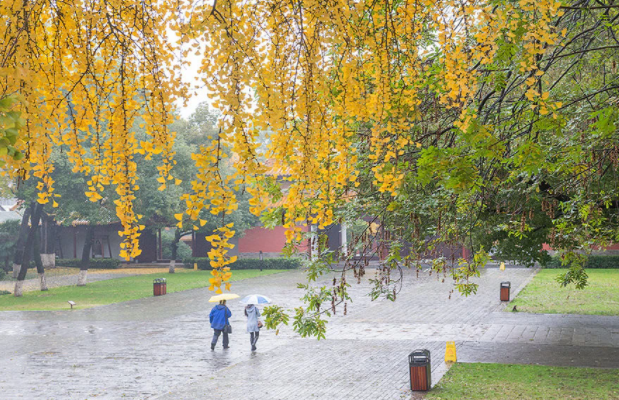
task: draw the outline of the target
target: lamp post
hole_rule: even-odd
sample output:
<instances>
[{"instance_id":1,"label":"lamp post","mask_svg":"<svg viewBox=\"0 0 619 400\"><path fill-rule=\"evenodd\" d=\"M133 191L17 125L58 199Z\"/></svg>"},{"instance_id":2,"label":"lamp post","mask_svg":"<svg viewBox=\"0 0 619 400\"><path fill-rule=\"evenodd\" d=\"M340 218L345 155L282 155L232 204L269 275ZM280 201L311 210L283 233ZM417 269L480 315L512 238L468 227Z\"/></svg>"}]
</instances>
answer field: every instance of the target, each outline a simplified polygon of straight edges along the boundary
<instances>
[{"instance_id":1,"label":"lamp post","mask_svg":"<svg viewBox=\"0 0 619 400\"><path fill-rule=\"evenodd\" d=\"M261 273L263 269L263 253L261 249L259 252L260 268Z\"/></svg>"}]
</instances>

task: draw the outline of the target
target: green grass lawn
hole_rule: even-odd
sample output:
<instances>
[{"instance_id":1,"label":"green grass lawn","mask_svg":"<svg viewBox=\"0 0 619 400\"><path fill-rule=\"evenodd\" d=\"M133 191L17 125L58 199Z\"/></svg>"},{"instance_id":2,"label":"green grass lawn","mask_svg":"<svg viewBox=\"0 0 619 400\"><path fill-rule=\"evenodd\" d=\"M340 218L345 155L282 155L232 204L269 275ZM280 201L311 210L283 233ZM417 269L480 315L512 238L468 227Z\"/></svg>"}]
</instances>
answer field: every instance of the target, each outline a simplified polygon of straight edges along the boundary
<instances>
[{"instance_id":1,"label":"green grass lawn","mask_svg":"<svg viewBox=\"0 0 619 400\"><path fill-rule=\"evenodd\" d=\"M619 315L619 269L592 269L586 270L588 277L588 286L581 290L577 290L573 286L562 288L555 280L559 274L563 274L568 270L562 269L542 269L537 275L520 293L505 310L511 311L516 304L518 311L537 313L557 313L580 314L613 315Z\"/></svg>"},{"instance_id":2,"label":"green grass lawn","mask_svg":"<svg viewBox=\"0 0 619 400\"><path fill-rule=\"evenodd\" d=\"M568 367L552 367L532 365L517 365L468 363L456 363L441 380L436 387L431 390L425 398L427 400L466 400L483 399L503 400L526 399L561 400L582 400L589 399L594 400L619 399L619 369L603 369Z\"/></svg>"},{"instance_id":3,"label":"green grass lawn","mask_svg":"<svg viewBox=\"0 0 619 400\"><path fill-rule=\"evenodd\" d=\"M30 310L67 310L67 300L76 301L76 308L81 309L153 296L153 278L167 278L167 294L171 293L208 286L208 279L212 277L209 271L180 270L174 274L163 273L142 275L108 280L90 283L83 287L71 286L52 288L47 292L33 291L24 293L23 297L17 298L11 295L0 295L0 311L17 310L21 311ZM233 272L231 281L235 281L282 272L282 270L240 270Z\"/></svg>"}]
</instances>

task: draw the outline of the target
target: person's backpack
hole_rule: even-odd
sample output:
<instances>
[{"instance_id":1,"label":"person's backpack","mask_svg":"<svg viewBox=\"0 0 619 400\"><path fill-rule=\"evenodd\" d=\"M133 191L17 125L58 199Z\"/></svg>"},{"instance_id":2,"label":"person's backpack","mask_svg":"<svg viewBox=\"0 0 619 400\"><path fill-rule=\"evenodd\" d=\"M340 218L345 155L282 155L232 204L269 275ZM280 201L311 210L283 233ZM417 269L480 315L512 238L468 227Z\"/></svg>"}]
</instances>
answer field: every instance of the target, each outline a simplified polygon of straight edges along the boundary
<instances>
[{"instance_id":1,"label":"person's backpack","mask_svg":"<svg viewBox=\"0 0 619 400\"><path fill-rule=\"evenodd\" d=\"M232 329L228 319L227 314L226 316L228 309L226 305L224 311L225 321L225 325L223 331L225 333L230 334L232 333Z\"/></svg>"}]
</instances>

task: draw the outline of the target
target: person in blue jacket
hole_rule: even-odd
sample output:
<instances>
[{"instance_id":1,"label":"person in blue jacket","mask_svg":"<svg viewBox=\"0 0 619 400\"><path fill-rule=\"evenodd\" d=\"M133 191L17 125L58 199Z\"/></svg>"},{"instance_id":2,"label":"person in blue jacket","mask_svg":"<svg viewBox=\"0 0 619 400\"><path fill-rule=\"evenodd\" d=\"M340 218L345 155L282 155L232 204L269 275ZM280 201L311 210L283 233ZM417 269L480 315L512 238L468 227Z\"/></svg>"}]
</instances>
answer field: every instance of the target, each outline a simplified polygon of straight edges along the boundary
<instances>
[{"instance_id":1,"label":"person in blue jacket","mask_svg":"<svg viewBox=\"0 0 619 400\"><path fill-rule=\"evenodd\" d=\"M218 340L219 336L223 333L223 348L228 350L229 346L228 331L224 329L229 323L228 319L232 316L230 309L226 305L226 301L222 299L219 304L212 308L209 318L210 320L211 328L214 329L214 333L213 338L211 344L211 350L214 350Z\"/></svg>"}]
</instances>

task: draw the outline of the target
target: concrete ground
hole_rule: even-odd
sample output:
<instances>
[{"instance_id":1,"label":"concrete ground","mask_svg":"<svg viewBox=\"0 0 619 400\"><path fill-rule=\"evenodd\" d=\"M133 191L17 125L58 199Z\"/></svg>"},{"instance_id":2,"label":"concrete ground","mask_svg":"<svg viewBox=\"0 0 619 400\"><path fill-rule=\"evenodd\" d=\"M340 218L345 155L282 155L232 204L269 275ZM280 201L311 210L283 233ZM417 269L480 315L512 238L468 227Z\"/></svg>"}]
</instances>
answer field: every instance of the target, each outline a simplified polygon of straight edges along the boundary
<instances>
[{"instance_id":1,"label":"concrete ground","mask_svg":"<svg viewBox=\"0 0 619 400\"><path fill-rule=\"evenodd\" d=\"M403 289L395 303L383 299L372 303L366 295L369 287L367 280L352 286L353 302L348 305L348 316L338 314L328 323L327 340L302 339L287 326L278 334L262 329L257 352L251 353L241 303L231 301L233 331L230 350L222 350L221 342L213 353L209 347L212 332L208 324L210 291L199 289L85 310L56 312L0 312L0 397L4 399L167 399L408 399L420 397L409 390L407 355L417 348L430 349L432 357L432 379L435 384L449 368L444 362L445 340L456 341L458 361L538 364L619 368L619 317L506 313L498 299L500 281L512 281L512 298L535 274L535 270L522 268L486 269L478 281L480 287L477 295L465 298L453 293L449 299L451 284L433 275L406 273ZM254 292L270 296L276 304L289 308L298 307L301 290L295 286L304 279L300 270L232 283L233 292L243 296Z\"/></svg>"}]
</instances>

